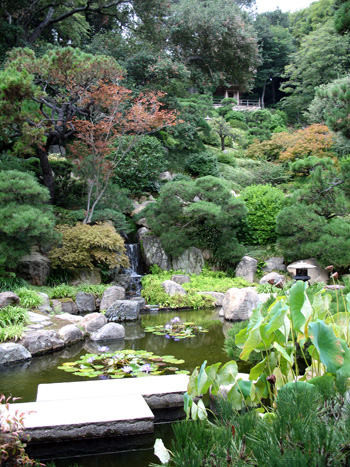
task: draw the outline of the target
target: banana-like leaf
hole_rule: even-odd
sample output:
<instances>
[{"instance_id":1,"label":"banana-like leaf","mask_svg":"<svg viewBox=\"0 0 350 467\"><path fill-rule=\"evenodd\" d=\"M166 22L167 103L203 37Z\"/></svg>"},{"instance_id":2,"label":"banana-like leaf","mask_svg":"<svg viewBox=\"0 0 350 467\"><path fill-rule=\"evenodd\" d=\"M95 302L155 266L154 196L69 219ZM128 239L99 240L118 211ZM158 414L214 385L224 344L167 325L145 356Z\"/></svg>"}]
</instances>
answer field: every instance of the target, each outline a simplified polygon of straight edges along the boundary
<instances>
[{"instance_id":1,"label":"banana-like leaf","mask_svg":"<svg viewBox=\"0 0 350 467\"><path fill-rule=\"evenodd\" d=\"M217 376L216 380L218 385L227 385L232 384L236 381L236 377L238 373L238 369L237 364L234 360L228 362L217 372Z\"/></svg>"},{"instance_id":2,"label":"banana-like leaf","mask_svg":"<svg viewBox=\"0 0 350 467\"><path fill-rule=\"evenodd\" d=\"M250 353L255 350L261 341L260 327L264 320L264 319L261 315L261 307L254 310L247 329L248 333L248 337L244 343L242 353L241 351L240 358L243 360L248 360Z\"/></svg>"},{"instance_id":3,"label":"banana-like leaf","mask_svg":"<svg viewBox=\"0 0 350 467\"><path fill-rule=\"evenodd\" d=\"M314 314L314 319L317 319L324 320L326 316L329 311L329 305L332 299L331 295L325 293L324 289L315 294L313 298L312 306Z\"/></svg>"},{"instance_id":4,"label":"banana-like leaf","mask_svg":"<svg viewBox=\"0 0 350 467\"><path fill-rule=\"evenodd\" d=\"M350 338L350 312L340 312L338 313L337 313L332 316L330 316L325 320L326 324L331 325L336 335L348 341Z\"/></svg>"},{"instance_id":5,"label":"banana-like leaf","mask_svg":"<svg viewBox=\"0 0 350 467\"><path fill-rule=\"evenodd\" d=\"M250 381L254 381L258 379L263 372L264 372L266 364L266 356L264 359L252 368L251 369L249 375L249 379Z\"/></svg>"},{"instance_id":6,"label":"banana-like leaf","mask_svg":"<svg viewBox=\"0 0 350 467\"><path fill-rule=\"evenodd\" d=\"M265 336L268 337L275 331L279 329L284 325L285 321L285 316L287 312L288 308L282 301L278 301L272 309L268 315L269 320L266 326L265 327Z\"/></svg>"},{"instance_id":7,"label":"banana-like leaf","mask_svg":"<svg viewBox=\"0 0 350 467\"><path fill-rule=\"evenodd\" d=\"M321 362L325 365L327 372L334 374L344 363L344 354L345 354L340 341L335 335L331 327L326 325L323 321L318 320L309 324L309 334L312 342L319 354Z\"/></svg>"},{"instance_id":8,"label":"banana-like leaf","mask_svg":"<svg viewBox=\"0 0 350 467\"><path fill-rule=\"evenodd\" d=\"M285 348L284 348L281 346L276 342L274 344L275 349L279 351L285 360L287 360L292 366L294 360L292 355L289 355Z\"/></svg>"},{"instance_id":9,"label":"banana-like leaf","mask_svg":"<svg viewBox=\"0 0 350 467\"><path fill-rule=\"evenodd\" d=\"M350 350L348 346L346 341L341 339L340 341L342 348L344 351L344 362L343 364L336 373L346 378L350 378Z\"/></svg>"},{"instance_id":10,"label":"banana-like leaf","mask_svg":"<svg viewBox=\"0 0 350 467\"><path fill-rule=\"evenodd\" d=\"M312 308L309 300L305 292L308 285L302 281L297 281L290 290L289 297L289 304L291 312L292 321L294 330L298 332L305 333L307 330L307 324L310 319L312 315Z\"/></svg>"}]
</instances>

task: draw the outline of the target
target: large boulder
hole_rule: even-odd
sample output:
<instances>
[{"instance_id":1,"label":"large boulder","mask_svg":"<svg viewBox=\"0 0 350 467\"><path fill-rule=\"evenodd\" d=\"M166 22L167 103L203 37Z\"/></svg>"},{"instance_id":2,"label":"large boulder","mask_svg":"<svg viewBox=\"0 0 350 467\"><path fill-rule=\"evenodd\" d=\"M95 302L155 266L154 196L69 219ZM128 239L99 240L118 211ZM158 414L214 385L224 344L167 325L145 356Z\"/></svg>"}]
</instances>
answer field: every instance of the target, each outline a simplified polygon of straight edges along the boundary
<instances>
[{"instance_id":1,"label":"large boulder","mask_svg":"<svg viewBox=\"0 0 350 467\"><path fill-rule=\"evenodd\" d=\"M65 345L64 341L62 340L57 332L53 330L41 330L28 333L22 340L22 345L33 355L37 355L52 351L57 350L64 347Z\"/></svg>"},{"instance_id":2,"label":"large boulder","mask_svg":"<svg viewBox=\"0 0 350 467\"><path fill-rule=\"evenodd\" d=\"M59 330L59 335L66 345L72 344L81 340L84 338L84 334L78 326L74 324L70 324L65 326Z\"/></svg>"},{"instance_id":3,"label":"large boulder","mask_svg":"<svg viewBox=\"0 0 350 467\"><path fill-rule=\"evenodd\" d=\"M98 330L106 324L107 324L107 319L103 314L99 313L95 312L97 313L92 313L85 316L81 322L80 321L79 325L82 326L87 333L91 333L96 331Z\"/></svg>"},{"instance_id":4,"label":"large boulder","mask_svg":"<svg viewBox=\"0 0 350 467\"><path fill-rule=\"evenodd\" d=\"M125 335L125 330L123 325L111 322L105 325L97 331L90 335L90 339L93 341L104 341L116 339L124 339Z\"/></svg>"},{"instance_id":5,"label":"large boulder","mask_svg":"<svg viewBox=\"0 0 350 467\"><path fill-rule=\"evenodd\" d=\"M202 252L198 248L190 247L184 251L182 255L177 258L173 259L172 264L172 269L176 271L180 270L186 273L191 274L199 274L201 273L205 263Z\"/></svg>"},{"instance_id":6,"label":"large boulder","mask_svg":"<svg viewBox=\"0 0 350 467\"><path fill-rule=\"evenodd\" d=\"M18 305L20 302L20 300L18 296L13 292L4 292L0 293L0 308L4 308L10 305Z\"/></svg>"},{"instance_id":7,"label":"large boulder","mask_svg":"<svg viewBox=\"0 0 350 467\"><path fill-rule=\"evenodd\" d=\"M136 234L138 242L141 244L142 240L146 235L149 231L149 230L146 226L142 227L137 230L137 234Z\"/></svg>"},{"instance_id":8,"label":"large boulder","mask_svg":"<svg viewBox=\"0 0 350 467\"><path fill-rule=\"evenodd\" d=\"M170 259L162 247L159 239L152 235L144 235L141 240L142 246L142 250L143 261L148 269L151 265L156 265L165 270L171 270L171 263Z\"/></svg>"},{"instance_id":9,"label":"large boulder","mask_svg":"<svg viewBox=\"0 0 350 467\"><path fill-rule=\"evenodd\" d=\"M241 261L237 265L235 273L236 277L240 277L245 279L246 280L251 283L253 283L255 274L257 269L257 260L253 258L248 256L244 256Z\"/></svg>"},{"instance_id":10,"label":"large boulder","mask_svg":"<svg viewBox=\"0 0 350 467\"><path fill-rule=\"evenodd\" d=\"M93 293L81 292L77 292L76 296L75 297L75 301L79 312L86 312L90 313L96 311L96 308L95 297Z\"/></svg>"},{"instance_id":11,"label":"large boulder","mask_svg":"<svg viewBox=\"0 0 350 467\"><path fill-rule=\"evenodd\" d=\"M16 362L30 359L32 357L30 352L22 345L13 343L4 343L0 345L0 366L3 365L10 364Z\"/></svg>"},{"instance_id":12,"label":"large boulder","mask_svg":"<svg viewBox=\"0 0 350 467\"><path fill-rule=\"evenodd\" d=\"M308 274L310 278L310 283L320 282L325 283L327 283L329 279L329 275L325 268L319 265L318 261L314 258L307 258L309 259L304 259L294 262L287 266L287 269L289 273L293 276L295 275L296 271L296 270L291 267L296 263L302 261L310 264L316 266L315 268L309 269L308 270Z\"/></svg>"},{"instance_id":13,"label":"large boulder","mask_svg":"<svg viewBox=\"0 0 350 467\"><path fill-rule=\"evenodd\" d=\"M263 276L260 280L260 284L269 284L278 287L283 288L285 281L285 276L281 275L276 272L271 272Z\"/></svg>"},{"instance_id":14,"label":"large boulder","mask_svg":"<svg viewBox=\"0 0 350 467\"><path fill-rule=\"evenodd\" d=\"M43 313L50 313L53 311L51 306L49 297L46 293L38 292L37 291L37 295L41 298L42 302L40 306L38 307L38 311L42 312Z\"/></svg>"},{"instance_id":15,"label":"large boulder","mask_svg":"<svg viewBox=\"0 0 350 467\"><path fill-rule=\"evenodd\" d=\"M182 286L171 280L165 280L161 285L166 293L171 296L173 296L177 294L180 295L186 295L187 293L185 289Z\"/></svg>"},{"instance_id":16,"label":"large boulder","mask_svg":"<svg viewBox=\"0 0 350 467\"><path fill-rule=\"evenodd\" d=\"M171 277L171 281L176 282L178 284L182 285L183 283L187 283L191 281L191 280L190 276L186 275L174 275Z\"/></svg>"},{"instance_id":17,"label":"large boulder","mask_svg":"<svg viewBox=\"0 0 350 467\"><path fill-rule=\"evenodd\" d=\"M131 279L132 279L130 274L121 274L117 273L119 274L114 274L113 279L113 284L114 284L120 288L123 288L124 290L124 295L126 290L129 290L131 283Z\"/></svg>"},{"instance_id":18,"label":"large boulder","mask_svg":"<svg viewBox=\"0 0 350 467\"><path fill-rule=\"evenodd\" d=\"M218 307L221 306L222 306L225 295L226 294L222 293L211 291L208 291L204 292L198 292L202 295L208 295L214 298L215 299L214 306Z\"/></svg>"},{"instance_id":19,"label":"large boulder","mask_svg":"<svg viewBox=\"0 0 350 467\"><path fill-rule=\"evenodd\" d=\"M21 259L17 267L17 275L27 281L33 285L41 286L45 284L50 272L50 260L39 252L37 251L31 251L31 253L21 258Z\"/></svg>"},{"instance_id":20,"label":"large boulder","mask_svg":"<svg viewBox=\"0 0 350 467\"><path fill-rule=\"evenodd\" d=\"M53 310L57 313L62 313L77 314L79 311L77 306L75 302L71 299L55 299L51 301Z\"/></svg>"},{"instance_id":21,"label":"large boulder","mask_svg":"<svg viewBox=\"0 0 350 467\"><path fill-rule=\"evenodd\" d=\"M72 279L68 282L73 286L77 286L86 284L95 285L101 284L101 276L100 269L96 268L91 269L89 268L78 268L72 270Z\"/></svg>"},{"instance_id":22,"label":"large boulder","mask_svg":"<svg viewBox=\"0 0 350 467\"><path fill-rule=\"evenodd\" d=\"M242 320L246 320L250 318L254 309L258 306L259 302L259 298L255 288L251 287L237 289L239 288L232 288L227 291L224 298L222 308L223 314L225 319L235 321Z\"/></svg>"},{"instance_id":23,"label":"large boulder","mask_svg":"<svg viewBox=\"0 0 350 467\"><path fill-rule=\"evenodd\" d=\"M106 319L111 322L120 321L131 321L135 320L139 318L139 314L142 307L142 301L138 300L116 300L113 304L109 306L105 314Z\"/></svg>"},{"instance_id":24,"label":"large boulder","mask_svg":"<svg viewBox=\"0 0 350 467\"><path fill-rule=\"evenodd\" d=\"M266 260L266 264L262 269L263 272L267 272L268 273L274 271L285 271L287 270L283 257L271 257Z\"/></svg>"},{"instance_id":25,"label":"large boulder","mask_svg":"<svg viewBox=\"0 0 350 467\"><path fill-rule=\"evenodd\" d=\"M118 300L124 300L125 298L125 290L123 287L117 286L113 286L108 288L104 291L100 305L100 310L107 310L112 303Z\"/></svg>"}]
</instances>

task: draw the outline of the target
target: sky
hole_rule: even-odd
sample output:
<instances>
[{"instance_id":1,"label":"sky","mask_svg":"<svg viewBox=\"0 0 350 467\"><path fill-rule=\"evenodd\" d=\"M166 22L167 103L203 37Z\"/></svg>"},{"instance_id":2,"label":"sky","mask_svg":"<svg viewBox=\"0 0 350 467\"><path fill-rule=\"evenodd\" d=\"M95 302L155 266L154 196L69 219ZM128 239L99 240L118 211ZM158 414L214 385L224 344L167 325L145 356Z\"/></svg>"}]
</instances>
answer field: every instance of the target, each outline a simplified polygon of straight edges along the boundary
<instances>
[{"instance_id":1,"label":"sky","mask_svg":"<svg viewBox=\"0 0 350 467\"><path fill-rule=\"evenodd\" d=\"M293 12L300 9L307 8L314 0L256 0L256 4L258 13L262 13L268 11L274 11L278 7L284 12L289 11Z\"/></svg>"}]
</instances>

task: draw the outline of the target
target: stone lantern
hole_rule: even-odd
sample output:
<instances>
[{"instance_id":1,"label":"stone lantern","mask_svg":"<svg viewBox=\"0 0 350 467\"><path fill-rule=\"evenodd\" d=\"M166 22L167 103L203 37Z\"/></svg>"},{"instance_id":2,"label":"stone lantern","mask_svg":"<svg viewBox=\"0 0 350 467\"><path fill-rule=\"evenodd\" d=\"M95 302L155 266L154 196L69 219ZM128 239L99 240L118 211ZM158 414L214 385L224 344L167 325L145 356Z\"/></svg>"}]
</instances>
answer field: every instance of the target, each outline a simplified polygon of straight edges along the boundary
<instances>
[{"instance_id":1,"label":"stone lantern","mask_svg":"<svg viewBox=\"0 0 350 467\"><path fill-rule=\"evenodd\" d=\"M308 269L312 269L317 267L317 266L307 263L303 261L299 261L299 262L289 265L288 268L297 270L293 277L294 281L301 280L305 282L310 280L310 276L308 274Z\"/></svg>"}]
</instances>

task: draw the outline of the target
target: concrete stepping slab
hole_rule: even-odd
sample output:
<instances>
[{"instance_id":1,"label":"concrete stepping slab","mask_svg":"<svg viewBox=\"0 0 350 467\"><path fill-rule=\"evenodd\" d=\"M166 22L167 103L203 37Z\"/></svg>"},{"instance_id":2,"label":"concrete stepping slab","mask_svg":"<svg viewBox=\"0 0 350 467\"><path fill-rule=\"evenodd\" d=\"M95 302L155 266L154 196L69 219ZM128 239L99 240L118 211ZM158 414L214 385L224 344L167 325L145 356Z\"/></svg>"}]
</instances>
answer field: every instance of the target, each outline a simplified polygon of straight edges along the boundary
<instances>
[{"instance_id":1,"label":"concrete stepping slab","mask_svg":"<svg viewBox=\"0 0 350 467\"><path fill-rule=\"evenodd\" d=\"M24 418L24 425L31 438L31 442L36 442L66 440L80 438L85 438L152 433L154 429L154 415L141 395L128 395L109 397L101 393L99 398L87 399L59 400L14 404L10 404L10 411L28 412Z\"/></svg>"},{"instance_id":2,"label":"concrete stepping slab","mask_svg":"<svg viewBox=\"0 0 350 467\"><path fill-rule=\"evenodd\" d=\"M179 407L183 406L183 394L187 391L187 387L189 379L189 375L162 375L160 376L151 376L136 378L115 379L64 383L42 384L38 385L37 397L37 401L74 400L88 398L96 398L100 399L106 397L130 395L134 394L143 396L151 409L157 409L169 407Z\"/></svg>"}]
</instances>

